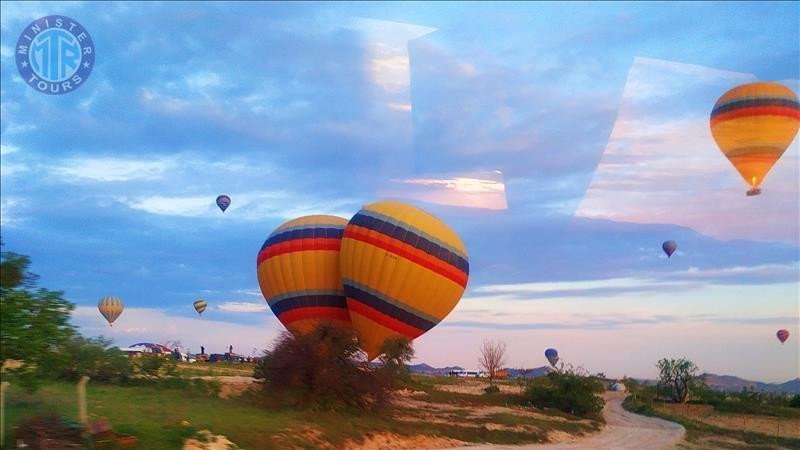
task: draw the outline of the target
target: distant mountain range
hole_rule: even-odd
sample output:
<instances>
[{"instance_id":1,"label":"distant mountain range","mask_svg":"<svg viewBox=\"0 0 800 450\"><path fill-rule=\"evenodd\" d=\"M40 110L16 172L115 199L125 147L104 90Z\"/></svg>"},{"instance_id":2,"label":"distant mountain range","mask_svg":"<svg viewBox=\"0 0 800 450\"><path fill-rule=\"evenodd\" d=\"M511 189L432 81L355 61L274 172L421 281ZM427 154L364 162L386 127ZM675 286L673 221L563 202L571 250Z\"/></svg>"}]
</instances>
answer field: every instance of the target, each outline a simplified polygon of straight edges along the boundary
<instances>
[{"instance_id":1,"label":"distant mountain range","mask_svg":"<svg viewBox=\"0 0 800 450\"><path fill-rule=\"evenodd\" d=\"M711 389L728 392L739 392L744 388L773 393L779 393L800 394L800 378L781 383L766 383L742 379L736 376L720 375L705 373L699 376ZM451 366L436 368L424 363L407 366L412 373L426 375L445 376L452 370L465 370L459 366ZM553 370L547 365L532 369L507 369L510 378L534 378L546 375ZM647 385L656 385L656 380L636 380Z\"/></svg>"},{"instance_id":2,"label":"distant mountain range","mask_svg":"<svg viewBox=\"0 0 800 450\"><path fill-rule=\"evenodd\" d=\"M466 370L459 366L451 366L439 368L436 368L424 363L420 364L411 365L407 366L412 373L427 375L446 376L450 371L457 370ZM549 367L544 366L532 369L506 369L510 378L533 378L543 376L553 370Z\"/></svg>"},{"instance_id":3,"label":"distant mountain range","mask_svg":"<svg viewBox=\"0 0 800 450\"><path fill-rule=\"evenodd\" d=\"M734 376L710 374L705 373L700 376L707 386L715 390L730 392L739 392L744 388L773 393L785 393L800 394L800 377L780 384L774 383L766 383L742 379Z\"/></svg>"}]
</instances>

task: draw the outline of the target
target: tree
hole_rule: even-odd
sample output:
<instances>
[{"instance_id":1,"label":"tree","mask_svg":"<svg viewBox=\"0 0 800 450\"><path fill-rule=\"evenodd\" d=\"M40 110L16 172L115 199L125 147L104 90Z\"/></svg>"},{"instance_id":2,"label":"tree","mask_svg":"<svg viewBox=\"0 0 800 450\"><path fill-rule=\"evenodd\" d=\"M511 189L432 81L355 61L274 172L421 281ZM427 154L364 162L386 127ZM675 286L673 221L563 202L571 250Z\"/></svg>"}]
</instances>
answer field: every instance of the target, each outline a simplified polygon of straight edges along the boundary
<instances>
[{"instance_id":1,"label":"tree","mask_svg":"<svg viewBox=\"0 0 800 450\"><path fill-rule=\"evenodd\" d=\"M75 333L75 329L69 322L71 311L75 308L73 304L63 298L63 293L40 288L36 289L37 276L29 272L30 259L26 256L8 252L0 252L0 360L4 364L9 360L22 361L22 365L12 371L20 377L20 383L31 389L35 389L39 378L46 373L47 363Z\"/></svg>"},{"instance_id":2,"label":"tree","mask_svg":"<svg viewBox=\"0 0 800 450\"><path fill-rule=\"evenodd\" d=\"M302 408L334 410L348 407L375 408L386 404L392 381L385 373L371 367L364 361L354 333L343 328L325 324L305 334L295 335L285 332L278 337L270 349L266 350L255 369L254 378L263 379L263 397L265 401Z\"/></svg>"},{"instance_id":3,"label":"tree","mask_svg":"<svg viewBox=\"0 0 800 450\"><path fill-rule=\"evenodd\" d=\"M484 340L480 350L479 365L488 373L490 385L493 385L493 381L499 371L506 363L506 342L497 340L499 341Z\"/></svg>"},{"instance_id":4,"label":"tree","mask_svg":"<svg viewBox=\"0 0 800 450\"><path fill-rule=\"evenodd\" d=\"M695 380L699 369L693 362L685 358L671 359L664 358L658 361L656 366L659 370L659 384L668 387L673 401L680 403L684 403Z\"/></svg>"},{"instance_id":5,"label":"tree","mask_svg":"<svg viewBox=\"0 0 800 450\"><path fill-rule=\"evenodd\" d=\"M412 359L414 355L414 351L413 347L408 339L404 337L398 337L385 340L380 350L381 354L378 359L381 363L382 371L389 380L393 382L406 382L410 381L409 371L407 365Z\"/></svg>"}]
</instances>

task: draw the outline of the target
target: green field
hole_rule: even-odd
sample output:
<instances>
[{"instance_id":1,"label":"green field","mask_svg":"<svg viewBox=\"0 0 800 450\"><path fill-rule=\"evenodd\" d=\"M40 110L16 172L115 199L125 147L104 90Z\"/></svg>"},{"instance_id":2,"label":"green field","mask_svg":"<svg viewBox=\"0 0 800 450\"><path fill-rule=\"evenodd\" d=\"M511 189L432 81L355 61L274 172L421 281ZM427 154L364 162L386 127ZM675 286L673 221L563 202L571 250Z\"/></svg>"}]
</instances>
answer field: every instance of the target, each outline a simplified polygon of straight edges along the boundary
<instances>
[{"instance_id":1,"label":"green field","mask_svg":"<svg viewBox=\"0 0 800 450\"><path fill-rule=\"evenodd\" d=\"M453 438L468 442L489 442L507 444L547 441L547 431L558 430L580 434L599 430L600 422L576 419L564 421L561 414L552 414L556 420L546 420L548 412L537 418L526 417L521 407L489 416L480 416L481 407L506 404L507 396L477 396L434 391L431 384L421 385L422 390L415 398L416 405L400 405L379 413L351 411L328 412L267 409L259 406L253 395L224 399L218 398L197 383L183 382L183 387L158 387L154 385L122 386L89 383L87 390L90 420L106 419L117 432L136 436L138 440L137 450L179 449L185 439L204 429L224 435L243 449L302 448L316 448L322 445L340 446L347 440L359 441L378 432L391 433L400 436L432 436ZM48 382L37 393L29 394L13 386L6 393L6 445L10 445L15 426L24 418L47 412L57 412L68 419L77 420L77 401L75 384Z\"/></svg>"}]
</instances>

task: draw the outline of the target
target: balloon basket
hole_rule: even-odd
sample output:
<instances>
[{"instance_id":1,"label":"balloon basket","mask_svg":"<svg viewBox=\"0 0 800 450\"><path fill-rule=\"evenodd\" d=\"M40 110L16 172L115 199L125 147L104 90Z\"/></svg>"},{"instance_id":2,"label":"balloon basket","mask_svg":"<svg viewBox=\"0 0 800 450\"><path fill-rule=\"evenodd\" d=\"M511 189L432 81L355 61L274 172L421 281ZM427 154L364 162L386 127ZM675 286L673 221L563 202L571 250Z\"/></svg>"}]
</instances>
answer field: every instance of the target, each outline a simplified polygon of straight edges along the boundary
<instances>
[{"instance_id":1,"label":"balloon basket","mask_svg":"<svg viewBox=\"0 0 800 450\"><path fill-rule=\"evenodd\" d=\"M746 195L749 197L759 195L761 194L761 189L757 188L753 188L753 189L747 191Z\"/></svg>"}]
</instances>

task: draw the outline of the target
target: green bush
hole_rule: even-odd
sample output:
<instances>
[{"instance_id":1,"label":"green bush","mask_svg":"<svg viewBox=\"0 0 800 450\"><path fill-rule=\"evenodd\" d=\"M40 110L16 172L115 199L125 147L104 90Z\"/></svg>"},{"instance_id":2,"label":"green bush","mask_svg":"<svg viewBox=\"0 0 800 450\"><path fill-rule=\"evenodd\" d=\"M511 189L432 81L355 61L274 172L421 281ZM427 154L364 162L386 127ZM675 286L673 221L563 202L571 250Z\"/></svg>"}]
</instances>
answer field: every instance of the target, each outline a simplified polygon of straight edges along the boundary
<instances>
[{"instance_id":1,"label":"green bush","mask_svg":"<svg viewBox=\"0 0 800 450\"><path fill-rule=\"evenodd\" d=\"M800 394L795 394L791 399L789 402L788 406L794 408L800 408Z\"/></svg>"},{"instance_id":2,"label":"green bush","mask_svg":"<svg viewBox=\"0 0 800 450\"><path fill-rule=\"evenodd\" d=\"M493 384L485 388L484 389L484 393L487 394L495 394L500 392L500 391L499 387Z\"/></svg>"},{"instance_id":3,"label":"green bush","mask_svg":"<svg viewBox=\"0 0 800 450\"><path fill-rule=\"evenodd\" d=\"M527 402L539 408L554 408L572 414L580 416L595 416L603 410L604 400L595 394L604 391L604 386L598 377L578 373L570 369L562 372L551 372L545 377L533 380L524 392L524 397Z\"/></svg>"},{"instance_id":4,"label":"green bush","mask_svg":"<svg viewBox=\"0 0 800 450\"><path fill-rule=\"evenodd\" d=\"M118 349L111 346L111 340L102 337L96 338L85 338L81 336L73 336L48 363L49 367L49 373L53 374L58 378L75 381L84 376L89 376L93 381L116 382L126 382L133 376L133 366L127 355Z\"/></svg>"}]
</instances>

